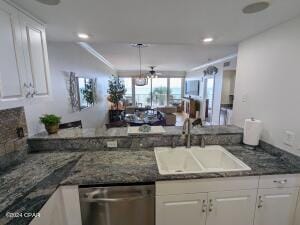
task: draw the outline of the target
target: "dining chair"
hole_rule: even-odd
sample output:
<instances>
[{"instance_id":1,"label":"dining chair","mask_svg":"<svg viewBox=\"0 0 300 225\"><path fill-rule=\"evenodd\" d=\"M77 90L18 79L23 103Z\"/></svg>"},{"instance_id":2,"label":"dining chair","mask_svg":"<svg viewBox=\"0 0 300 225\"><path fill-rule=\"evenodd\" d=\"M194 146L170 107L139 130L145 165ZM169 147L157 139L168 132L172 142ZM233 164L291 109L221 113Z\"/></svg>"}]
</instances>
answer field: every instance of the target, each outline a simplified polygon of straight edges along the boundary
<instances>
[{"instance_id":1,"label":"dining chair","mask_svg":"<svg viewBox=\"0 0 300 225\"><path fill-rule=\"evenodd\" d=\"M74 121L66 123L59 124L59 129L75 128L82 128L82 121L80 120L76 121Z\"/></svg>"}]
</instances>

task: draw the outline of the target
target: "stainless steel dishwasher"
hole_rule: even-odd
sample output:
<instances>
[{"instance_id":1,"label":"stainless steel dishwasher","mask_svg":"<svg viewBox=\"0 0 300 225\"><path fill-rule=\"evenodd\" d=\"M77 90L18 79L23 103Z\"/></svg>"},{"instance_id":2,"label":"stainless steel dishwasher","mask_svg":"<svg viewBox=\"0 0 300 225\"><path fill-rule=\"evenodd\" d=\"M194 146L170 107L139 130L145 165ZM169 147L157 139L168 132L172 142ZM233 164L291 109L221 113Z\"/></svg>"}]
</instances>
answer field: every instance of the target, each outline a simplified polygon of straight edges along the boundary
<instances>
[{"instance_id":1,"label":"stainless steel dishwasher","mask_svg":"<svg viewBox=\"0 0 300 225\"><path fill-rule=\"evenodd\" d=\"M82 225L155 225L155 185L134 185L132 186L118 186L102 187L84 188L80 188L80 200L82 221Z\"/></svg>"}]
</instances>

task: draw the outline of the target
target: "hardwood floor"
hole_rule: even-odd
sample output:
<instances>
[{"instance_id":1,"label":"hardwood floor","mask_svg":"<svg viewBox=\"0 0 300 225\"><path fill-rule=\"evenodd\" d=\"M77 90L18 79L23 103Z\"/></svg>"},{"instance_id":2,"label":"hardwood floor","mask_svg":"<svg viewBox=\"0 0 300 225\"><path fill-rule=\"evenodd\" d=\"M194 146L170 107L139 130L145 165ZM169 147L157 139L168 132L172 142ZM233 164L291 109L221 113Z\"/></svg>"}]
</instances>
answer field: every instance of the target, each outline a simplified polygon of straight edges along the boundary
<instances>
[{"instance_id":1,"label":"hardwood floor","mask_svg":"<svg viewBox=\"0 0 300 225\"><path fill-rule=\"evenodd\" d=\"M187 114L183 112L181 113L174 113L176 116L176 122L175 126L183 126L184 121L187 117L188 119L188 114ZM205 125L212 125L208 122L204 121L201 122L204 122ZM192 123L195 119L191 119Z\"/></svg>"},{"instance_id":2,"label":"hardwood floor","mask_svg":"<svg viewBox=\"0 0 300 225\"><path fill-rule=\"evenodd\" d=\"M182 112L183 113L174 113L176 116L176 122L175 126L183 126L184 120L189 117L188 116L187 114Z\"/></svg>"}]
</instances>

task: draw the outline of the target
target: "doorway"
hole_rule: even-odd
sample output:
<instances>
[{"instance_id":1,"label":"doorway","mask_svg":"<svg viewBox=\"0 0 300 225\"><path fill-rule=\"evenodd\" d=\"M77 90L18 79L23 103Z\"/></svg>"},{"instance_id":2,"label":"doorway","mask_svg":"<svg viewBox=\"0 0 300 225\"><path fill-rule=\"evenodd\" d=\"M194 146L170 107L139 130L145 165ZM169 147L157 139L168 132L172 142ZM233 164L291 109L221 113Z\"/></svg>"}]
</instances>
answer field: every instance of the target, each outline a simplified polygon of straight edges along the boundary
<instances>
[{"instance_id":1,"label":"doorway","mask_svg":"<svg viewBox=\"0 0 300 225\"><path fill-rule=\"evenodd\" d=\"M205 78L205 95L204 93L205 99L205 120L206 124L212 124L213 107L214 95L214 76L210 76Z\"/></svg>"}]
</instances>

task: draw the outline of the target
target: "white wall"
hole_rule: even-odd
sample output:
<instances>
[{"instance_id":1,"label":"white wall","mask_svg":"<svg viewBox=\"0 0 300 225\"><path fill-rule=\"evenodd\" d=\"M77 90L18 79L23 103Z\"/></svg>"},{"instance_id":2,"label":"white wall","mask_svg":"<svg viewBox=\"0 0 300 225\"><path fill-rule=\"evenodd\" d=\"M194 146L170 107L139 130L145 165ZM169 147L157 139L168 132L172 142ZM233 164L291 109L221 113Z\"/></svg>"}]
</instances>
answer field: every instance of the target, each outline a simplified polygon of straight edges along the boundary
<instances>
[{"instance_id":1,"label":"white wall","mask_svg":"<svg viewBox=\"0 0 300 225\"><path fill-rule=\"evenodd\" d=\"M222 95L221 104L231 104L230 99L230 95L234 94L234 89L235 81L236 71L234 70L226 70L225 72L224 70L223 76L222 91Z\"/></svg>"},{"instance_id":2,"label":"white wall","mask_svg":"<svg viewBox=\"0 0 300 225\"><path fill-rule=\"evenodd\" d=\"M44 126L39 123L39 117L43 114L48 113L53 113L62 117L62 122L66 122L78 120L82 120L83 126L90 128L101 127L106 123L108 115L107 88L108 84L108 80L113 72L104 64L85 50L75 43L59 43L49 42L48 47L52 93L50 98L35 99L18 102L8 102L0 108L8 108L18 106L24 106L29 133L30 136L44 130ZM98 101L94 107L85 109L79 112L72 112L69 100L69 94L67 90L67 76L70 71L85 77L97 78L97 93Z\"/></svg>"},{"instance_id":3,"label":"white wall","mask_svg":"<svg viewBox=\"0 0 300 225\"><path fill-rule=\"evenodd\" d=\"M300 151L300 74L299 70L300 60L300 16L286 23L276 27L241 43L239 46L235 92L233 123L239 126L243 126L244 119L251 117L261 119L264 123L264 128L262 136L262 140L281 148L299 155ZM288 146L284 143L285 131L288 130L294 132L296 137L294 146Z\"/></svg>"}]
</instances>

